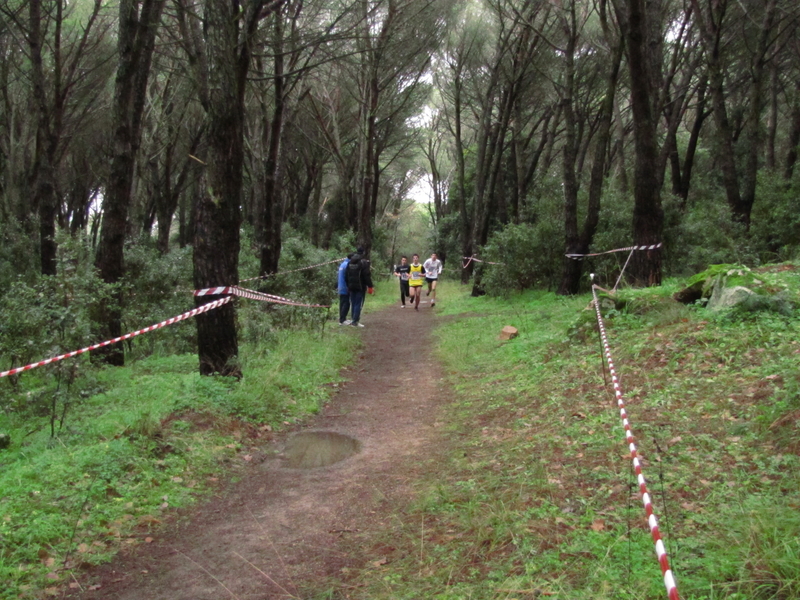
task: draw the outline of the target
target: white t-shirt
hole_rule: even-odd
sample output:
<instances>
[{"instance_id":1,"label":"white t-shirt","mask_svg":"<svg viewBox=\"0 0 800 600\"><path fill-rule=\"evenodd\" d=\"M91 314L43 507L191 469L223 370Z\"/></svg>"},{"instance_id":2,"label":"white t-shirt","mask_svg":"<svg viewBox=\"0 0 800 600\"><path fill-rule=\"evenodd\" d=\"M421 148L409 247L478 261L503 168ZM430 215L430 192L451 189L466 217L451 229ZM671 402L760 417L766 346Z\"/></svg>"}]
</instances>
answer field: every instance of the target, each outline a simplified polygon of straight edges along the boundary
<instances>
[{"instance_id":1,"label":"white t-shirt","mask_svg":"<svg viewBox=\"0 0 800 600\"><path fill-rule=\"evenodd\" d=\"M439 259L434 260L430 258L424 262L423 266L425 270L426 274L426 278L433 279L437 279L442 270L442 263Z\"/></svg>"}]
</instances>

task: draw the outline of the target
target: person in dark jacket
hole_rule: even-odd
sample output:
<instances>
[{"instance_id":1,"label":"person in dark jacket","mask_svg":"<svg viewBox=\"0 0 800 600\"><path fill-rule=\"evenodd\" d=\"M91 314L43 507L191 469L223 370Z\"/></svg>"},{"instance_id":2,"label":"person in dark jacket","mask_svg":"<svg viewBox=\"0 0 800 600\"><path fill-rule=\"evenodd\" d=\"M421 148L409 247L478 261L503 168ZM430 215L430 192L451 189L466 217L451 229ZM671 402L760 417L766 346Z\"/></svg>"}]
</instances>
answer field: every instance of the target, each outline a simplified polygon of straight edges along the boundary
<instances>
[{"instance_id":1,"label":"person in dark jacket","mask_svg":"<svg viewBox=\"0 0 800 600\"><path fill-rule=\"evenodd\" d=\"M356 253L351 256L347 267L345 271L345 280L349 292L352 315L351 326L364 327L359 321L364 299L364 292L372 294L374 291L369 261L363 257L364 249L359 247Z\"/></svg>"}]
</instances>

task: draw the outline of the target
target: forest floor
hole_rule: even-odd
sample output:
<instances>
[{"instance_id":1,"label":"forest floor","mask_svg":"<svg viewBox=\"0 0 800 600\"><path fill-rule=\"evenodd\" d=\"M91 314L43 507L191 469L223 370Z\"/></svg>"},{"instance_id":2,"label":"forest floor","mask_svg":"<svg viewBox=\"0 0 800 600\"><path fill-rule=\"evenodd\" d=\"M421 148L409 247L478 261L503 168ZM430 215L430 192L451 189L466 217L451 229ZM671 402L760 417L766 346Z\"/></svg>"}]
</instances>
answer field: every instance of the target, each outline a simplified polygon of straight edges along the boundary
<instances>
[{"instance_id":1,"label":"forest floor","mask_svg":"<svg viewBox=\"0 0 800 600\"><path fill-rule=\"evenodd\" d=\"M348 574L382 562L386 549L371 547L367 540L377 530L385 530L414 496L413 484L432 468L442 445L438 417L442 403L451 399L445 388L430 336L436 317L427 301L420 309L392 307L370 312L368 302L362 322L363 347L347 371L349 378L320 413L305 423L302 431L332 431L356 438L361 444L360 452L331 466L306 469L290 468L281 453L288 435L277 436L248 467L243 477L203 504L181 515L178 519L109 564L88 573L81 590L71 590L70 598L117 600L216 600L227 597L242 600L314 597L332 580L349 580ZM354 335L353 327L334 327L333 335Z\"/></svg>"}]
</instances>

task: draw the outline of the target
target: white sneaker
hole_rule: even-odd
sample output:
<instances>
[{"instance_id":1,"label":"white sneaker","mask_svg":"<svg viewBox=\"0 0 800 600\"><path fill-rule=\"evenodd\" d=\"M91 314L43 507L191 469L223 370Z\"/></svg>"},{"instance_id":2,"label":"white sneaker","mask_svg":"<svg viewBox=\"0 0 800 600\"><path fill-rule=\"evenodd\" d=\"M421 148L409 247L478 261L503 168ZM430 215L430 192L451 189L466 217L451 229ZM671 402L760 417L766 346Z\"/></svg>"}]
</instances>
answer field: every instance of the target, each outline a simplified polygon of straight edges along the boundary
<instances>
[{"instance_id":1,"label":"white sneaker","mask_svg":"<svg viewBox=\"0 0 800 600\"><path fill-rule=\"evenodd\" d=\"M339 324L341 325L349 325L353 322L350 320L346 320L343 322Z\"/></svg>"},{"instance_id":2,"label":"white sneaker","mask_svg":"<svg viewBox=\"0 0 800 600\"><path fill-rule=\"evenodd\" d=\"M401 308L405 308L406 306L404 303L402 306L401 304Z\"/></svg>"},{"instance_id":3,"label":"white sneaker","mask_svg":"<svg viewBox=\"0 0 800 600\"><path fill-rule=\"evenodd\" d=\"M355 327L359 327L364 328L365 326L359 322L354 322L350 324Z\"/></svg>"}]
</instances>

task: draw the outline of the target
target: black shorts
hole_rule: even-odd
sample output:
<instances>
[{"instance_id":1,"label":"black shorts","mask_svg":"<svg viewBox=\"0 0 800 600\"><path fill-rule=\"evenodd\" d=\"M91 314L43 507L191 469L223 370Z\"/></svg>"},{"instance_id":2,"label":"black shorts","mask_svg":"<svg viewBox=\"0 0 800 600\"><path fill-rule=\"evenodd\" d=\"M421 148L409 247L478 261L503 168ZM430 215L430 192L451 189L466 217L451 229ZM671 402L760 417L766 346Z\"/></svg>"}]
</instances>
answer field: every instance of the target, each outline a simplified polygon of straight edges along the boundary
<instances>
[{"instance_id":1,"label":"black shorts","mask_svg":"<svg viewBox=\"0 0 800 600\"><path fill-rule=\"evenodd\" d=\"M438 281L438 278L432 278L426 277L425 280L428 284Z\"/></svg>"}]
</instances>

